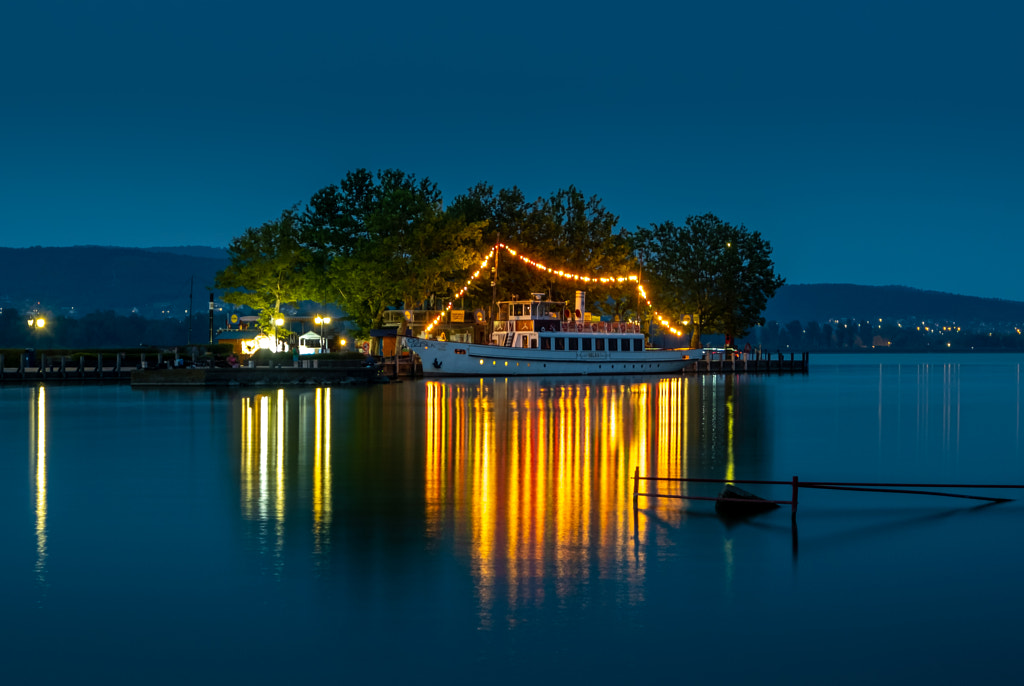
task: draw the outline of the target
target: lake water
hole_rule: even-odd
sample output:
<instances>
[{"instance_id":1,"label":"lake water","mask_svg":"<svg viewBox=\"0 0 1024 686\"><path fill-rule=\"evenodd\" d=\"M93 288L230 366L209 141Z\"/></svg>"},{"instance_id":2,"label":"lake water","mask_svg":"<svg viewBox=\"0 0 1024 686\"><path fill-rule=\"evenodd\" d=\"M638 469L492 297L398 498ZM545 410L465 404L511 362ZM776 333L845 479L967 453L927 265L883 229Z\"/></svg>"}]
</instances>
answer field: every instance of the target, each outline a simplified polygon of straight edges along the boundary
<instances>
[{"instance_id":1,"label":"lake water","mask_svg":"<svg viewBox=\"0 0 1024 686\"><path fill-rule=\"evenodd\" d=\"M1019 682L1020 615L1024 605L1024 505L908 495L801 490L797 517L786 507L744 522L723 522L709 502L641 497L634 511L632 475L729 479L1024 484L1021 355L816 356L807 375L416 381L368 387L208 391L83 387L0 388L0 537L0 663L5 683L209 683L288 683L304 680L398 683L718 682L959 684L992 679ZM719 486L645 483L642 489L711 497ZM787 501L789 486L746 486L761 495Z\"/></svg>"}]
</instances>

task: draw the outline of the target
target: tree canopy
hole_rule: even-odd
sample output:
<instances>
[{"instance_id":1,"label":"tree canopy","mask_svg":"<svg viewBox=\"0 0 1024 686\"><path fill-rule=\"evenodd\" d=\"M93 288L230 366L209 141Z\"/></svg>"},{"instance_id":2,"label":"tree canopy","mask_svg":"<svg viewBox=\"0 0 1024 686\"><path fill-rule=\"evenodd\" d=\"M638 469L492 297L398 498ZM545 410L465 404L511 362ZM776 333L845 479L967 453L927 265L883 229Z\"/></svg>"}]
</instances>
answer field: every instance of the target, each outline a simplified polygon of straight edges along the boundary
<instances>
[{"instance_id":1,"label":"tree canopy","mask_svg":"<svg viewBox=\"0 0 1024 686\"><path fill-rule=\"evenodd\" d=\"M764 323L761 313L784 279L775 274L770 245L758 232L724 222L713 214L688 217L683 227L668 221L638 229L635 235L635 244L644 266L644 280L651 284L652 295L662 308L680 318L685 314L692 315L693 333L690 346L699 348L701 331L723 333L731 339L745 335L752 326Z\"/></svg>"},{"instance_id":2,"label":"tree canopy","mask_svg":"<svg viewBox=\"0 0 1024 686\"><path fill-rule=\"evenodd\" d=\"M478 259L481 222L469 221L442 208L442 197L435 183L398 170L383 170L375 176L364 168L347 173L339 184L326 187L314 194L302 215L300 235L302 245L307 249L320 272L317 276L322 297L338 302L362 328L380 326L385 308L399 304L418 306L433 295L453 291L468 267Z\"/></svg>"},{"instance_id":3,"label":"tree canopy","mask_svg":"<svg viewBox=\"0 0 1024 686\"><path fill-rule=\"evenodd\" d=\"M722 332L736 338L761 321L760 314L783 280L774 274L770 245L756 232L730 225L710 214L689 217L681 228L670 221L629 232L618 229L618 219L597 196L586 196L573 185L529 202L518 186L499 190L486 183L476 184L446 207L436 183L393 168L375 173L356 168L338 182L316 191L301 210L296 206L263 226L248 229L230 244L230 266L218 275L216 287L228 289L226 301L259 309L265 328L283 305L303 300L340 305L361 330L381 327L386 308L438 308L460 291L488 251L500 241L552 269L594 277L620 277L640 272L658 309L678 316L693 314L695 325L691 344L698 348L701 330ZM581 283L531 266L500 250L497 277L479 279L465 296L477 306L538 291L571 303ZM588 310L606 315L646 317L632 282L621 285L602 285L588 294Z\"/></svg>"},{"instance_id":4,"label":"tree canopy","mask_svg":"<svg viewBox=\"0 0 1024 686\"><path fill-rule=\"evenodd\" d=\"M292 208L283 212L279 218L269 221L258 227L246 229L244 233L231 241L228 248L230 263L216 278L216 288L227 289L222 298L227 302L250 307L260 312L259 327L264 332L288 333L281 329L277 329L272 322L279 315L282 306L310 298L311 290L308 252L300 245L296 210Z\"/></svg>"},{"instance_id":5,"label":"tree canopy","mask_svg":"<svg viewBox=\"0 0 1024 686\"><path fill-rule=\"evenodd\" d=\"M607 210L596 196L587 197L573 186L529 203L518 187L495 191L491 185L479 184L453 201L451 210L471 220L486 221L485 239L491 245L503 242L551 268L598 276L617 277L635 270L636 264L628 238L617 231L618 217ZM525 297L534 292L548 293L555 300L572 301L580 284L531 267L505 253L500 253L496 295L499 300L514 296ZM635 303L634 288L604 287L587 302L593 310L624 315L628 303ZM482 283L478 294L484 295Z\"/></svg>"}]
</instances>

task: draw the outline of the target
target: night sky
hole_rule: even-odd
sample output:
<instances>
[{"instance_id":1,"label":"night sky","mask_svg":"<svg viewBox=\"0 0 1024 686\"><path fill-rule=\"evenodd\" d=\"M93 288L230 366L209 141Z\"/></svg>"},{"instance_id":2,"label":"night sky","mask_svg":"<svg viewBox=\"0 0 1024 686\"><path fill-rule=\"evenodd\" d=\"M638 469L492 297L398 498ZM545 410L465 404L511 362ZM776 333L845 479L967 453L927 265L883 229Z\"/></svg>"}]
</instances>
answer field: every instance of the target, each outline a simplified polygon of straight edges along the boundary
<instances>
[{"instance_id":1,"label":"night sky","mask_svg":"<svg viewBox=\"0 0 1024 686\"><path fill-rule=\"evenodd\" d=\"M791 283L891 284L1024 301L1024 40L1024 5L1016 2L706 2L562 3L550 1L494 4L475 2L77 2L5 3L0 11L0 244L7 247L93 245L141 246L222 245L357 168L398 168L438 182L447 201L481 180L500 188L517 185L532 199L571 185L598 197L626 228L708 212L761 233L773 244L777 271Z\"/></svg>"}]
</instances>

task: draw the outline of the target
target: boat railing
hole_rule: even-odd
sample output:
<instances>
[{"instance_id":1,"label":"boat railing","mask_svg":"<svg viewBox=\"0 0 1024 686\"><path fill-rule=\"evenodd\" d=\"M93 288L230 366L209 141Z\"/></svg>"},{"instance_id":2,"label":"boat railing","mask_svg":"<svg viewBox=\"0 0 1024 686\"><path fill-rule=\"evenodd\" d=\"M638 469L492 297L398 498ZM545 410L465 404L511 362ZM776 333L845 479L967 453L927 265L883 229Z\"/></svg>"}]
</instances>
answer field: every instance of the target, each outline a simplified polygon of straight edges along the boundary
<instances>
[{"instance_id":1,"label":"boat railing","mask_svg":"<svg viewBox=\"0 0 1024 686\"><path fill-rule=\"evenodd\" d=\"M493 331L499 333L514 331L532 331L551 330L566 332L593 333L612 333L627 334L640 332L640 327L632 322L606 322L600 321L586 322L566 320L522 320L502 321L494 321Z\"/></svg>"}]
</instances>

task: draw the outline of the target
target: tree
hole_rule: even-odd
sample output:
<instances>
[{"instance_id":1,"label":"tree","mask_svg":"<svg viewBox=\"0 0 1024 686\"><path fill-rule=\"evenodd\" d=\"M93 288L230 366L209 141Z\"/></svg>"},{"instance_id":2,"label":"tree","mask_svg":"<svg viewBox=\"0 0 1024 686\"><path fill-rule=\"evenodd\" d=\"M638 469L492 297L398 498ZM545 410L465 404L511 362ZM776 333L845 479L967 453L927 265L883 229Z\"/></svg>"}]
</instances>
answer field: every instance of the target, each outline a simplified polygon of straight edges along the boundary
<instances>
[{"instance_id":1,"label":"tree","mask_svg":"<svg viewBox=\"0 0 1024 686\"><path fill-rule=\"evenodd\" d=\"M812 349L817 349L824 346L822 342L822 334L820 324L816 321L809 321L806 326L806 338L805 347Z\"/></svg>"},{"instance_id":2,"label":"tree","mask_svg":"<svg viewBox=\"0 0 1024 686\"><path fill-rule=\"evenodd\" d=\"M283 305L296 303L311 296L312 287L308 267L311 255L299 243L296 209L292 208L283 212L280 217L255 228L250 228L230 242L228 249L230 264L216 276L216 288L227 289L222 298L227 302L259 310L259 327L265 334L273 331L279 335L288 332L275 326L272 322L279 314Z\"/></svg>"},{"instance_id":3,"label":"tree","mask_svg":"<svg viewBox=\"0 0 1024 686\"><path fill-rule=\"evenodd\" d=\"M701 331L722 333L733 339L746 335L751 326L765 323L761 315L769 300L785 280L775 274L770 245L758 232L751 232L742 225L735 227L711 214L688 217L682 228L670 221L651 225L650 229L638 228L634 241L644 264L644 279L651 284L652 296L659 305L680 318L686 313L693 316L692 347L700 347Z\"/></svg>"},{"instance_id":4,"label":"tree","mask_svg":"<svg viewBox=\"0 0 1024 686\"><path fill-rule=\"evenodd\" d=\"M618 217L607 210L597 196L587 197L573 186L528 203L522 191L515 187L495 192L491 185L479 184L453 201L452 208L472 220L488 221L485 237L493 245L500 241L519 251L524 255L553 269L584 275L618 277L636 269L629 240L617 231ZM496 293L498 299L527 295L533 292L549 293L553 299L573 301L576 290L585 290L588 285L531 267L507 254L500 254ZM589 299L590 309L624 314L635 302L635 284L618 288L602 285L598 297ZM480 247L484 253L490 248L485 245Z\"/></svg>"},{"instance_id":5,"label":"tree","mask_svg":"<svg viewBox=\"0 0 1024 686\"><path fill-rule=\"evenodd\" d=\"M525 237L532 250L543 256L550 266L596 277L616 278L636 271L637 266L628 239L617 232L618 217L607 210L597 196L585 197L574 185L538 201L535 212L536 219L530 225L534 233ZM588 299L588 308L600 313L625 313L630 303L635 303L636 285L630 284L625 286L604 285L599 287L598 296ZM577 282L560 279L545 272L539 272L538 277L544 280L545 290L570 301L577 290L588 287Z\"/></svg>"},{"instance_id":6,"label":"tree","mask_svg":"<svg viewBox=\"0 0 1024 686\"><path fill-rule=\"evenodd\" d=\"M314 257L324 295L340 305L363 330L381 326L385 309L397 305L417 306L433 295L454 293L469 266L478 260L478 248L481 224L444 210L441 193L433 182L398 170L383 170L374 175L363 168L347 173L340 183L320 190L311 199L302 216L301 242Z\"/></svg>"}]
</instances>

